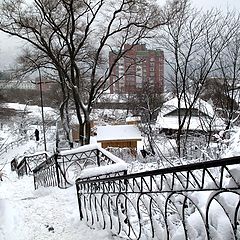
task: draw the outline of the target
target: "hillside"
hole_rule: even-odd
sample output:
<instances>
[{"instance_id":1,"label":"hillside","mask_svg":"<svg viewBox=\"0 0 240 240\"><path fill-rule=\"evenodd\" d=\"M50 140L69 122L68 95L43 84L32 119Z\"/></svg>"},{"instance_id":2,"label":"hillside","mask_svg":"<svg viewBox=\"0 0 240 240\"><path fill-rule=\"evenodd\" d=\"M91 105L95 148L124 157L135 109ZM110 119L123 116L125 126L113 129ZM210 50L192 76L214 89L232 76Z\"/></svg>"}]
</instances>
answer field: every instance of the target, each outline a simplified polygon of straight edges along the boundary
<instances>
[{"instance_id":1,"label":"hillside","mask_svg":"<svg viewBox=\"0 0 240 240\"><path fill-rule=\"evenodd\" d=\"M68 188L70 189L63 190L56 187L52 188L41 188L34 191L33 176L26 176L20 179L18 179L16 172L11 172L9 160L16 156L16 153L20 154L26 152L29 148L34 146L35 142L31 141L21 146L14 148L1 156L0 164L7 162L4 168L4 174L3 181L0 182L0 240L43 240L47 239L56 240L62 239L67 240L79 240L77 239L87 240L96 239L95 235L100 239L112 239L106 231L96 231L89 228L82 222L80 222L75 186Z\"/></svg>"}]
</instances>

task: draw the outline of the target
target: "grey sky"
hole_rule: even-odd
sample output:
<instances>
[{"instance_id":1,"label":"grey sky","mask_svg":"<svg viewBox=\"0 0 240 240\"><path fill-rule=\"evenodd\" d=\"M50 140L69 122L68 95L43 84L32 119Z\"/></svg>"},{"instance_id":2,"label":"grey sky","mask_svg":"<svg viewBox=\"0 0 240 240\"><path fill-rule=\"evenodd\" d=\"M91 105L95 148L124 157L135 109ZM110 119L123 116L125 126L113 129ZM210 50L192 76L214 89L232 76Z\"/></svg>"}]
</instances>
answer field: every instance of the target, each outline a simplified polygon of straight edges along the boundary
<instances>
[{"instance_id":1,"label":"grey sky","mask_svg":"<svg viewBox=\"0 0 240 240\"><path fill-rule=\"evenodd\" d=\"M208 9L209 8L218 8L224 10L224 11L228 9L229 8L231 10L235 10L240 11L240 0L192 0L194 6L196 6L198 8Z\"/></svg>"},{"instance_id":2,"label":"grey sky","mask_svg":"<svg viewBox=\"0 0 240 240\"><path fill-rule=\"evenodd\" d=\"M19 52L20 54L22 43L20 43L20 40L9 36L1 32L0 33L0 70L5 69L9 69L11 64L13 64L16 57Z\"/></svg>"},{"instance_id":3,"label":"grey sky","mask_svg":"<svg viewBox=\"0 0 240 240\"><path fill-rule=\"evenodd\" d=\"M0 70L9 68L10 65L14 63L14 60L16 56L20 51L21 49L21 45L18 40L14 39L16 38L10 37L10 38L4 34L0 32ZM191 0L193 4L196 8L208 9L213 8L218 8L224 11L225 11L229 8L231 10L233 10L240 11L240 0ZM158 0L162 2L166 0Z\"/></svg>"}]
</instances>

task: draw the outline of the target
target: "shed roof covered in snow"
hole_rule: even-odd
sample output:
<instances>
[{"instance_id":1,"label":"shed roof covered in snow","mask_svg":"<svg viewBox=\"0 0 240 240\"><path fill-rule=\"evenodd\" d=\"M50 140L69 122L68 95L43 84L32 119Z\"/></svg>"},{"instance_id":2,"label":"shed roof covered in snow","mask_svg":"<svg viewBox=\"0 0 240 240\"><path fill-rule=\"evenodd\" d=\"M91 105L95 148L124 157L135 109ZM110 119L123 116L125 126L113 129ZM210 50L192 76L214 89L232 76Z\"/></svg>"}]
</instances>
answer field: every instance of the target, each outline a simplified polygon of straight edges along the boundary
<instances>
[{"instance_id":1,"label":"shed roof covered in snow","mask_svg":"<svg viewBox=\"0 0 240 240\"><path fill-rule=\"evenodd\" d=\"M141 138L142 140L140 131L137 126L133 125L109 125L105 126L98 126L97 129L97 140L98 142L102 141L117 140L139 140L140 142Z\"/></svg>"}]
</instances>

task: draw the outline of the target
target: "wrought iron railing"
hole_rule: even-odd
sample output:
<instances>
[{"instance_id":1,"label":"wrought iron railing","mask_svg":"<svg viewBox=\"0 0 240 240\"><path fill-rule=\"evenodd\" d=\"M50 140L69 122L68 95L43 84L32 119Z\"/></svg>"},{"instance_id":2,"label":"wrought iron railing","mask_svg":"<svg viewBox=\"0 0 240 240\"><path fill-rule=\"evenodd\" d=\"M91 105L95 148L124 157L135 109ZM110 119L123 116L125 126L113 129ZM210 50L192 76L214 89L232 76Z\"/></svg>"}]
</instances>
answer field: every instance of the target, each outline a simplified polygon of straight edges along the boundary
<instances>
[{"instance_id":1,"label":"wrought iron railing","mask_svg":"<svg viewBox=\"0 0 240 240\"><path fill-rule=\"evenodd\" d=\"M17 166L16 170L18 174L19 177L25 175L32 173L33 169L37 166L43 162L47 159L48 155L46 152L42 152L44 153L38 153L33 155L25 156L24 157L19 163Z\"/></svg>"},{"instance_id":2,"label":"wrought iron railing","mask_svg":"<svg viewBox=\"0 0 240 240\"><path fill-rule=\"evenodd\" d=\"M56 161L57 157L57 155L53 155L43 162L33 170L34 181L34 185L35 189L39 188L41 186L45 187L54 186L60 186L64 183L66 185L68 184L63 175L59 175L59 167Z\"/></svg>"},{"instance_id":3,"label":"wrought iron railing","mask_svg":"<svg viewBox=\"0 0 240 240\"><path fill-rule=\"evenodd\" d=\"M23 158L19 164L17 166L16 170L19 177L26 175L31 171L29 166L26 160L26 159Z\"/></svg>"},{"instance_id":4,"label":"wrought iron railing","mask_svg":"<svg viewBox=\"0 0 240 240\"><path fill-rule=\"evenodd\" d=\"M33 172L34 176L35 189L41 186L57 186L61 188L66 188L74 184L77 177L79 176L83 169L95 166L103 166L120 163L122 165L123 161L112 154L101 148L96 145L88 145L86 146L80 147L73 150L68 150L57 153L53 156L48 159L39 166L35 168Z\"/></svg>"},{"instance_id":5,"label":"wrought iron railing","mask_svg":"<svg viewBox=\"0 0 240 240\"><path fill-rule=\"evenodd\" d=\"M79 206L81 220L85 220L90 227L107 229L111 231L113 235L117 235L123 238L132 239L205 239L240 239L240 156L231 158L179 166L151 171L113 177L109 175L105 178L93 176L89 177L85 175L76 180L76 184Z\"/></svg>"}]
</instances>

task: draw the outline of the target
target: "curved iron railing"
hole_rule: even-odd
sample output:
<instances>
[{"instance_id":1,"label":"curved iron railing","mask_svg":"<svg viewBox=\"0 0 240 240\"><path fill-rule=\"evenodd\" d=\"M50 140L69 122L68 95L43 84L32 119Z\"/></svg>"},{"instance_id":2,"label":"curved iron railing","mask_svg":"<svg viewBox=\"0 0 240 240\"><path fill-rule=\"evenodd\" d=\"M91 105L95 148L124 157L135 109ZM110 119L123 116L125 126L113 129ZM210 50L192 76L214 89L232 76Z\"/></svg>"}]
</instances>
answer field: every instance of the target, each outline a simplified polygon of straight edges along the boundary
<instances>
[{"instance_id":1,"label":"curved iron railing","mask_svg":"<svg viewBox=\"0 0 240 240\"><path fill-rule=\"evenodd\" d=\"M46 152L42 152L44 153L39 153L32 155L26 156L21 160L17 166L16 170L18 174L19 177L25 175L32 173L32 170L37 166L46 160L48 156Z\"/></svg>"},{"instance_id":2,"label":"curved iron railing","mask_svg":"<svg viewBox=\"0 0 240 240\"><path fill-rule=\"evenodd\" d=\"M56 186L63 187L63 186L67 187L68 183L69 184L61 173L61 172L57 163L57 155L53 155L43 162L33 170L34 181L34 185L35 189L39 188L40 186L47 187L52 186ZM60 171L60 175L59 173Z\"/></svg>"},{"instance_id":3,"label":"curved iron railing","mask_svg":"<svg viewBox=\"0 0 240 240\"><path fill-rule=\"evenodd\" d=\"M119 163L123 163L123 161L112 154L101 148L96 145L88 145L86 146L80 147L73 150L62 151L56 154L45 161L39 166L33 170L35 189L41 186L57 186L61 188L66 188L74 184L77 177L79 176L83 169L95 166L104 166Z\"/></svg>"},{"instance_id":4,"label":"curved iron railing","mask_svg":"<svg viewBox=\"0 0 240 240\"><path fill-rule=\"evenodd\" d=\"M91 178L81 177L76 180L76 185L78 197L80 214L80 219L86 221L91 227L107 229L111 230L112 234L129 239L230 239L240 239L240 193L239 189L240 185L240 156L226 159L205 162L168 168L134 174L102 178L92 176Z\"/></svg>"}]
</instances>

